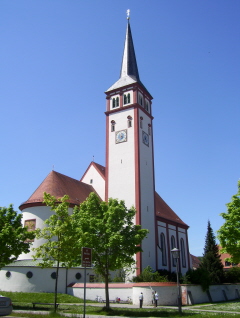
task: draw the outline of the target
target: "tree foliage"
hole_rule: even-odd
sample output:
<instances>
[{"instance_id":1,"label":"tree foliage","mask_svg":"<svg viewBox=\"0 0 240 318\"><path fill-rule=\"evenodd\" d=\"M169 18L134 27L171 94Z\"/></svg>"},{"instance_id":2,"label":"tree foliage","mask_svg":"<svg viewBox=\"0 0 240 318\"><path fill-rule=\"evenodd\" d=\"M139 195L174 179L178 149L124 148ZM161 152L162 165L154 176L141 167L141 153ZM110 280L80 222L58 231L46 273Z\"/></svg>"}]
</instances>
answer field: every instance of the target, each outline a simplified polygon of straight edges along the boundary
<instances>
[{"instance_id":1,"label":"tree foliage","mask_svg":"<svg viewBox=\"0 0 240 318\"><path fill-rule=\"evenodd\" d=\"M7 207L0 207L0 244L1 248L0 259L0 268L1 268L17 259L20 254L29 252L30 244L32 244L28 241L34 239L35 236L34 231L28 231L27 227L23 227L21 222L22 218L22 214L18 214L13 208L13 205L9 205L8 209Z\"/></svg>"},{"instance_id":2,"label":"tree foliage","mask_svg":"<svg viewBox=\"0 0 240 318\"><path fill-rule=\"evenodd\" d=\"M227 212L219 214L224 218L225 222L218 231L218 237L220 244L222 248L220 253L227 253L231 255L227 260L234 263L240 263L240 179L238 182L238 190L237 194L233 195L230 203L226 204L227 208Z\"/></svg>"},{"instance_id":3,"label":"tree foliage","mask_svg":"<svg viewBox=\"0 0 240 318\"><path fill-rule=\"evenodd\" d=\"M61 262L61 266L69 268L80 264L81 250L78 243L78 232L76 228L76 224L69 208L69 197L66 195L61 198L57 198L46 193L44 193L44 203L52 208L50 210L54 212L44 223L47 225L42 229L36 229L36 237L39 239L44 239L45 241L40 247L32 249L35 251L34 259L41 259L39 265L44 268L53 266L57 261Z\"/></svg>"},{"instance_id":4,"label":"tree foliage","mask_svg":"<svg viewBox=\"0 0 240 318\"><path fill-rule=\"evenodd\" d=\"M108 202L102 202L95 193L91 193L85 202L80 205L80 207L76 206L73 212L79 233L79 242L81 246L89 247L93 249L92 253L95 272L101 275L105 282L106 306L109 309L109 299L108 286L110 271L113 271L134 265L135 261L134 255L142 250L140 244L147 234L149 230L143 229L142 230L140 225L135 225L133 222L136 212L134 208L127 209L123 201L118 202L118 200L110 198Z\"/></svg>"},{"instance_id":5,"label":"tree foliage","mask_svg":"<svg viewBox=\"0 0 240 318\"><path fill-rule=\"evenodd\" d=\"M167 282L168 280L167 275L165 276L161 276L158 271L154 271L150 266L148 266L137 276L133 277L133 281L136 282Z\"/></svg>"},{"instance_id":6,"label":"tree foliage","mask_svg":"<svg viewBox=\"0 0 240 318\"><path fill-rule=\"evenodd\" d=\"M210 273L204 268L197 268L196 270L190 269L189 269L183 277L183 283L188 284L197 284L201 285L203 291L205 291L209 290L209 287L211 283Z\"/></svg>"},{"instance_id":7,"label":"tree foliage","mask_svg":"<svg viewBox=\"0 0 240 318\"><path fill-rule=\"evenodd\" d=\"M223 267L220 257L218 246L216 242L215 236L211 227L210 221L208 221L207 232L205 240L205 244L203 257L201 262L200 264L200 268L204 269L209 272L210 282L213 284L219 283L223 282L224 278L224 274Z\"/></svg>"},{"instance_id":8,"label":"tree foliage","mask_svg":"<svg viewBox=\"0 0 240 318\"><path fill-rule=\"evenodd\" d=\"M58 278L59 265L69 268L75 265L79 265L80 263L81 248L78 243L78 234L73 217L70 213L69 206L69 197L66 195L61 198L57 198L46 193L44 193L44 203L52 208L51 209L54 213L45 221L46 227L36 230L37 235L35 236L39 239L44 239L45 241L40 247L32 249L35 251L34 259L41 259L39 264L42 268L56 266L55 296L54 303L55 304L54 309L57 310L57 300Z\"/></svg>"},{"instance_id":9,"label":"tree foliage","mask_svg":"<svg viewBox=\"0 0 240 318\"><path fill-rule=\"evenodd\" d=\"M228 283L240 283L240 267L233 267L229 269L225 272L225 282Z\"/></svg>"}]
</instances>

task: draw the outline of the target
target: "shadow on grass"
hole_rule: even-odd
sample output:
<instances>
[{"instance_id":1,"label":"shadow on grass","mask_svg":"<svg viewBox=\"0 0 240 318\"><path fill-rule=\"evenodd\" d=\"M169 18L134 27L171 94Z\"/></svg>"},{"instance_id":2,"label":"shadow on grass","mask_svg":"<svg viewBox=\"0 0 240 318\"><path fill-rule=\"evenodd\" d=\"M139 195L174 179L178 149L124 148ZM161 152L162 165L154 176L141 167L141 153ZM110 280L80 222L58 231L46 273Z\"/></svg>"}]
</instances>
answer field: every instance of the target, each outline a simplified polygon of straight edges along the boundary
<instances>
[{"instance_id":1,"label":"shadow on grass","mask_svg":"<svg viewBox=\"0 0 240 318\"><path fill-rule=\"evenodd\" d=\"M193 316L193 317L197 315L197 313L184 313L180 314L176 311L171 311L163 309L152 310L144 309L128 309L124 308L112 309L113 308L107 309L103 308L93 312L96 315L112 316L133 317L176 317ZM87 314L91 314L89 311Z\"/></svg>"}]
</instances>

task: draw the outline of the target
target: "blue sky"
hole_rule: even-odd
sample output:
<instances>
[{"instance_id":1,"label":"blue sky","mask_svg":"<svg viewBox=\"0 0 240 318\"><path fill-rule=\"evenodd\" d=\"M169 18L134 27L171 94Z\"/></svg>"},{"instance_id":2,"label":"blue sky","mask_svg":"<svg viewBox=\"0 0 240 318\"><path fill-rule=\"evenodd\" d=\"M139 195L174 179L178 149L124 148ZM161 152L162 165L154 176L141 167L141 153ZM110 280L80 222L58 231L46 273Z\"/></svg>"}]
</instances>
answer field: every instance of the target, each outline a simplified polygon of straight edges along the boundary
<instances>
[{"instance_id":1,"label":"blue sky","mask_svg":"<svg viewBox=\"0 0 240 318\"><path fill-rule=\"evenodd\" d=\"M105 165L105 92L119 77L126 27L126 10L131 9L131 26L138 66L141 80L153 97L155 170L156 190L189 227L190 253L202 256L208 220L210 220L213 230L217 231L223 223L220 213L226 211L226 204L237 191L237 183L240 176L240 136L239 131L240 107L240 0L234 0L176 0L126 1L94 0L90 1L62 0L0 0L0 7L0 103L1 107L0 144L1 153L0 176L0 207L14 203L15 209L30 196L52 169L79 180L94 157L96 162Z\"/></svg>"}]
</instances>

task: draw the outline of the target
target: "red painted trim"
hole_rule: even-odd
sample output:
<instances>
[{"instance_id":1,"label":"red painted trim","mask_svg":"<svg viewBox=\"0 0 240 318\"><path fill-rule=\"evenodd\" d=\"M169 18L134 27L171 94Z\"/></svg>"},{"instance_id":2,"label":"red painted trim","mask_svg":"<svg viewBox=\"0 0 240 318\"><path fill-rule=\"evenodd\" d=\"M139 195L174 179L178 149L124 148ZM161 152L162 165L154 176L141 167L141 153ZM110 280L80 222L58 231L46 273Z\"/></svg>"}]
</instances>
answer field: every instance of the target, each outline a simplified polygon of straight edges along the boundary
<instances>
[{"instance_id":1,"label":"red painted trim","mask_svg":"<svg viewBox=\"0 0 240 318\"><path fill-rule=\"evenodd\" d=\"M179 242L180 244L179 240L178 225L176 227L176 232L177 244L177 248L180 250ZM178 260L179 266L179 271L181 274L181 267L182 269L181 262L181 250L180 252L180 256Z\"/></svg>"},{"instance_id":2,"label":"red painted trim","mask_svg":"<svg viewBox=\"0 0 240 318\"><path fill-rule=\"evenodd\" d=\"M185 230L186 242L186 246L188 261L188 269L190 269L190 255L189 248L188 235L187 230Z\"/></svg>"},{"instance_id":3,"label":"red painted trim","mask_svg":"<svg viewBox=\"0 0 240 318\"><path fill-rule=\"evenodd\" d=\"M161 217L157 215L156 216L157 221L164 222L166 223L166 221L169 225L178 226L183 229L186 230L190 227L185 224L179 223L168 219L163 217Z\"/></svg>"},{"instance_id":4,"label":"red painted trim","mask_svg":"<svg viewBox=\"0 0 240 318\"><path fill-rule=\"evenodd\" d=\"M152 283L147 282L144 282L140 283L109 283L109 288L124 288L141 287L158 286L162 287L165 286L169 286L176 285L176 282L150 282ZM105 284L103 283L87 283L86 286L88 288L105 288ZM82 288L84 287L84 283L72 283L67 286L67 287L78 288Z\"/></svg>"},{"instance_id":5,"label":"red painted trim","mask_svg":"<svg viewBox=\"0 0 240 318\"><path fill-rule=\"evenodd\" d=\"M152 120L155 118L143 108L143 107L136 103L132 103L134 104L131 104L127 106L119 107L105 112L106 116L107 115L117 112L124 110L122 109L127 110L133 108L138 108L143 112Z\"/></svg>"},{"instance_id":6,"label":"red painted trim","mask_svg":"<svg viewBox=\"0 0 240 318\"><path fill-rule=\"evenodd\" d=\"M141 207L140 203L141 198L140 193L140 162L139 135L139 115L138 108L134 108L134 132L135 138L134 142L135 160L135 207L137 212L136 215L136 223L137 225L141 224ZM142 253L137 253L136 257L137 261L137 275L141 274L142 268Z\"/></svg>"},{"instance_id":7,"label":"red painted trim","mask_svg":"<svg viewBox=\"0 0 240 318\"><path fill-rule=\"evenodd\" d=\"M106 108L108 112L110 109L110 104L111 100L109 99L112 97L108 96L106 98Z\"/></svg>"},{"instance_id":8,"label":"red painted trim","mask_svg":"<svg viewBox=\"0 0 240 318\"><path fill-rule=\"evenodd\" d=\"M106 178L105 185L105 199L106 203L108 200L108 196L109 190L108 192L109 182L109 168L108 170L109 164L109 123L110 120L108 115L106 115L106 159L105 174Z\"/></svg>"},{"instance_id":9,"label":"red painted trim","mask_svg":"<svg viewBox=\"0 0 240 318\"><path fill-rule=\"evenodd\" d=\"M38 201L34 202L24 203L19 206L19 209L22 211L28 208L33 207L41 206L45 206L47 205L42 202ZM69 202L69 207L72 208L77 205L79 205L79 201L77 202ZM93 192L95 192L94 189Z\"/></svg>"},{"instance_id":10,"label":"red painted trim","mask_svg":"<svg viewBox=\"0 0 240 318\"><path fill-rule=\"evenodd\" d=\"M168 270L171 271L172 264L171 263L171 252L170 252L171 250L169 236L169 230L168 223L166 223L166 232L167 240L168 256Z\"/></svg>"}]
</instances>

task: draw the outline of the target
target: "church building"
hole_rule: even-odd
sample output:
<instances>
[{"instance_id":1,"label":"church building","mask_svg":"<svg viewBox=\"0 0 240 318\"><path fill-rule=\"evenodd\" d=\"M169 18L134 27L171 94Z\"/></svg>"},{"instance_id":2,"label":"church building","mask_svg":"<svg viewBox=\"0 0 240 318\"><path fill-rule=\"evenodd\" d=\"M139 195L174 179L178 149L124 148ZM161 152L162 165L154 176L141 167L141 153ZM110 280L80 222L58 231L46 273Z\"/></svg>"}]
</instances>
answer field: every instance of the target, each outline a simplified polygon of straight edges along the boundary
<instances>
[{"instance_id":1,"label":"church building","mask_svg":"<svg viewBox=\"0 0 240 318\"><path fill-rule=\"evenodd\" d=\"M46 192L59 198L67 194L70 198L70 204L71 208L86 200L90 192L96 192L103 201L107 201L110 197L125 201L127 207L135 206L136 210L135 223L140 224L142 228L149 230L149 235L142 241L142 248L143 252L136 255L136 266L138 275L149 264L153 270L165 269L172 272L176 270L176 260L172 258L171 251L175 247L180 250L180 271L183 275L191 266L191 262L188 241L188 226L181 219L168 205L155 190L154 157L153 149L154 141L153 121L154 107L152 103L153 98L140 79L134 48L129 19L128 16L126 35L123 56L120 71L120 77L111 87L106 90L106 107L105 111L106 125L106 152L105 167L95 162L91 162L80 180L74 179L55 171L51 171L29 198L19 207L23 215L23 225L33 228L42 228L45 221L52 213L49 207L43 205L43 193ZM33 278L27 280L29 284L33 284L35 268L32 259L33 252L31 251L27 254L22 254L16 262L4 268L5 272L13 272L20 275L29 272L30 265ZM66 280L66 284L76 280L76 273L78 269L69 269ZM32 242L32 247L39 247L42 242L36 239ZM1 272L1 283L4 278ZM41 288L36 287L35 290L41 290ZM23 270L24 266L29 269ZM69 274L73 271L74 275Z\"/></svg>"}]
</instances>

